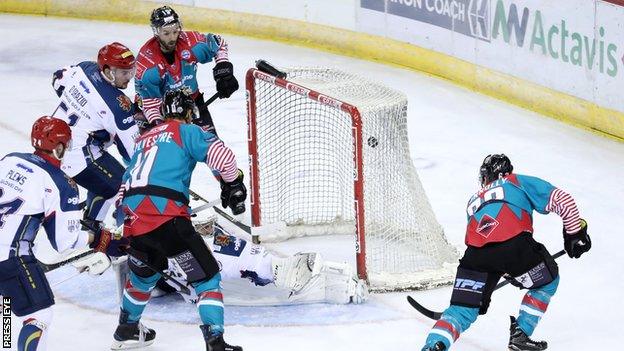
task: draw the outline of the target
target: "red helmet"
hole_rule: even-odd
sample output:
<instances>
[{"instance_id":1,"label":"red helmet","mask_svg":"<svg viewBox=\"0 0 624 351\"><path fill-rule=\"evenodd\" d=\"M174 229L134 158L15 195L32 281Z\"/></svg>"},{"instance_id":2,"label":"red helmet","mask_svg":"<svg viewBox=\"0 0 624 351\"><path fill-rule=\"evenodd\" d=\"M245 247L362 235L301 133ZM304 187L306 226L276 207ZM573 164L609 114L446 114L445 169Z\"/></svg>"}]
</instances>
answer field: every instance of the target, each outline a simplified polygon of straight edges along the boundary
<instances>
[{"instance_id":1,"label":"red helmet","mask_svg":"<svg viewBox=\"0 0 624 351\"><path fill-rule=\"evenodd\" d=\"M42 116L33 123L31 134L31 143L34 148L49 151L53 151L60 142L67 148L71 138L71 130L68 124L63 120L48 116Z\"/></svg>"},{"instance_id":2,"label":"red helmet","mask_svg":"<svg viewBox=\"0 0 624 351\"><path fill-rule=\"evenodd\" d=\"M103 47L99 50L98 55L97 62L100 70L104 70L105 67L115 67L123 69L130 69L134 67L136 60L131 50L124 45L118 42L114 42Z\"/></svg>"}]
</instances>

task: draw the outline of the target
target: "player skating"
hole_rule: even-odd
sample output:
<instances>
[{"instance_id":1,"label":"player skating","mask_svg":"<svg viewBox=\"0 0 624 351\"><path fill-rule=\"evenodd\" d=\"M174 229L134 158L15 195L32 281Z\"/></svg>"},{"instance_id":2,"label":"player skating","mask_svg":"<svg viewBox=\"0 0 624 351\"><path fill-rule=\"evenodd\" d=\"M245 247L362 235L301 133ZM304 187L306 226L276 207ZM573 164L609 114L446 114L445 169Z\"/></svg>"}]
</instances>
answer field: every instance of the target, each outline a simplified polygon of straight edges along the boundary
<instances>
[{"instance_id":1,"label":"player skating","mask_svg":"<svg viewBox=\"0 0 624 351\"><path fill-rule=\"evenodd\" d=\"M466 251L460 261L450 305L428 335L423 351L447 351L453 342L475 322L479 314L485 314L489 306L492 293L499 279L504 275L516 286L528 290L522 301L518 317L511 317L509 350L520 351L546 350L548 344L543 341L532 341L530 337L547 308L551 298L555 294L559 282L558 265L544 246L533 239L532 212L536 211L544 215L553 211L563 219L564 248L570 257L578 258L592 247L587 231L587 223L581 219L574 199L564 191L539 178L512 173L513 167L508 157L502 154L495 154L485 157L479 173L479 181L482 188L469 199L467 211Z\"/></svg>"},{"instance_id":2,"label":"player skating","mask_svg":"<svg viewBox=\"0 0 624 351\"><path fill-rule=\"evenodd\" d=\"M163 6L152 11L150 21L154 36L143 45L138 54L138 62L135 82L136 90L143 98L144 112L149 122L154 124L161 120L160 107L165 92L176 88L187 87L191 90L193 98L199 110L199 114L193 122L216 135L215 127L207 107L204 102L203 93L199 91L197 79L197 63L202 64L214 60L213 76L216 83L216 89L220 98L227 98L238 89L239 85L233 73L233 67L228 58L228 45L221 36L209 33L205 34L193 31L183 31L181 22L176 12L168 6Z\"/></svg>"},{"instance_id":3,"label":"player skating","mask_svg":"<svg viewBox=\"0 0 624 351\"><path fill-rule=\"evenodd\" d=\"M121 179L125 169L107 150L114 142L123 159L128 163L134 148L134 140L139 133L133 119L134 111L133 103L122 91L133 77L135 70L135 57L127 47L116 42L100 48L96 62L86 61L73 66L63 68L55 72L53 78L53 86L60 99L58 108L54 115L68 123L72 130L72 146L67 152L62 164L62 170L88 191L84 219L97 225L104 219L114 201L115 196L121 185Z\"/></svg>"},{"instance_id":4,"label":"player skating","mask_svg":"<svg viewBox=\"0 0 624 351\"><path fill-rule=\"evenodd\" d=\"M59 252L88 246L112 256L120 256L119 246L127 242L115 236L105 229L90 233L81 230L80 220L82 216L79 205L77 185L60 169L61 160L70 147L71 133L70 127L62 120L45 116L38 119L33 125L31 135L31 144L35 149L35 153L12 153L5 156L0 161L1 176L0 183L0 295L11 299L12 312L24 321L19 334L18 351L42 351L46 349L47 329L50 325L53 313L51 307L54 303L54 297L43 271L33 253L33 244L39 229L43 227L53 248Z\"/></svg>"},{"instance_id":5,"label":"player skating","mask_svg":"<svg viewBox=\"0 0 624 351\"><path fill-rule=\"evenodd\" d=\"M214 135L190 123L193 117L194 102L186 88L165 92L162 108L164 122L148 130L138 138L134 155L124 176L125 191L123 205L126 216L123 235L129 237L131 247L139 261L130 256L128 262L130 271L123 295L120 316L120 323L114 334L113 350L150 345L155 337L155 331L144 327L139 322L143 311L150 298L150 293L162 275L145 266L142 262L161 271L167 268L169 258L173 258L185 273L198 298L197 306L202 323L200 327L204 336L207 351L239 350L243 348L226 344L223 338L223 307L218 264L200 236L192 226L188 204L189 186L192 172L197 162L206 163L212 169L218 170L221 175L221 198L225 207L229 207L236 213L243 213L246 194L242 172L238 169L233 152Z\"/></svg>"}]
</instances>

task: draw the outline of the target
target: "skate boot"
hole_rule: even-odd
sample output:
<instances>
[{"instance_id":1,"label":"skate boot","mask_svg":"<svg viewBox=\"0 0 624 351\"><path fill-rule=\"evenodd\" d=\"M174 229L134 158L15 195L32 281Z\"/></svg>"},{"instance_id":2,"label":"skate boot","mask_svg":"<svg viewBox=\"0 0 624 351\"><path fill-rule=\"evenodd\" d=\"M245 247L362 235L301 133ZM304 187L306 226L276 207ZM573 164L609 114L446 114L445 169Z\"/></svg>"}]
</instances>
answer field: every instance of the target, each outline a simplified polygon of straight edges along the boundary
<instances>
[{"instance_id":1,"label":"skate boot","mask_svg":"<svg viewBox=\"0 0 624 351\"><path fill-rule=\"evenodd\" d=\"M243 351L243 348L239 346L235 346L227 344L224 340L222 334L212 335L210 326L206 325L201 325L200 328L203 334L204 338L206 342L206 351Z\"/></svg>"},{"instance_id":2,"label":"skate boot","mask_svg":"<svg viewBox=\"0 0 624 351\"><path fill-rule=\"evenodd\" d=\"M426 346L420 351L445 351L446 349L446 347L443 342L439 341L434 345L432 346Z\"/></svg>"},{"instance_id":3,"label":"skate boot","mask_svg":"<svg viewBox=\"0 0 624 351\"><path fill-rule=\"evenodd\" d=\"M510 338L508 347L510 351L538 351L547 349L547 342L543 341L534 341L529 338L524 331L521 330L518 325L515 317L510 316L511 321L510 332Z\"/></svg>"},{"instance_id":4,"label":"skate boot","mask_svg":"<svg viewBox=\"0 0 624 351\"><path fill-rule=\"evenodd\" d=\"M154 341L156 335L155 331L142 325L140 322L134 323L128 323L128 313L122 310L121 309L119 324L113 336L114 340L110 350L121 350L138 348L151 345Z\"/></svg>"}]
</instances>

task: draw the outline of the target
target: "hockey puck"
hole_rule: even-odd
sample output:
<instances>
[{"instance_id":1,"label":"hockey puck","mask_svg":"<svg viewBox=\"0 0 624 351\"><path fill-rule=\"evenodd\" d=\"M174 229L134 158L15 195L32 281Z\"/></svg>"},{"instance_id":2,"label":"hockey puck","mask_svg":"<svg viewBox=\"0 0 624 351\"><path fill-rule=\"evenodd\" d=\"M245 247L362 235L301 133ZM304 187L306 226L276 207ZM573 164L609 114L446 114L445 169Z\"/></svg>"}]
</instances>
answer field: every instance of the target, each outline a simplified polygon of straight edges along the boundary
<instances>
[{"instance_id":1,"label":"hockey puck","mask_svg":"<svg viewBox=\"0 0 624 351\"><path fill-rule=\"evenodd\" d=\"M378 143L378 140L373 136L372 136L368 138L367 142L369 146L374 148L377 147Z\"/></svg>"}]
</instances>

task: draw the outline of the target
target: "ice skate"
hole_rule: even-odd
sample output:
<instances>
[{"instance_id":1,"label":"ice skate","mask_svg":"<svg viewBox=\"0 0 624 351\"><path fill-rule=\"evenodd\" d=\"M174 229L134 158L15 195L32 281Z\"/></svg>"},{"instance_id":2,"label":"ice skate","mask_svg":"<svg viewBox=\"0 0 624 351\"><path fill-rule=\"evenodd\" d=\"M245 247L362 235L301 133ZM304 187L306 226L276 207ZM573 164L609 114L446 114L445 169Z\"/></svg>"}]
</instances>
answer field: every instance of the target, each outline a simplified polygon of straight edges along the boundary
<instances>
[{"instance_id":1,"label":"ice skate","mask_svg":"<svg viewBox=\"0 0 624 351\"><path fill-rule=\"evenodd\" d=\"M510 332L510 338L508 348L511 351L532 351L547 350L547 342L543 341L534 341L529 338L524 331L521 330L518 325L515 317L510 316L511 321Z\"/></svg>"},{"instance_id":2,"label":"ice skate","mask_svg":"<svg viewBox=\"0 0 624 351\"><path fill-rule=\"evenodd\" d=\"M128 314L122 310L120 317L120 322L113 336L114 340L110 350L123 350L143 347L151 345L154 341L156 334L154 330L143 326L140 322L134 323L128 323L127 320Z\"/></svg>"},{"instance_id":3,"label":"ice skate","mask_svg":"<svg viewBox=\"0 0 624 351\"><path fill-rule=\"evenodd\" d=\"M432 346L426 346L420 351L444 351L447 349L443 342L439 341Z\"/></svg>"},{"instance_id":4,"label":"ice skate","mask_svg":"<svg viewBox=\"0 0 624 351\"><path fill-rule=\"evenodd\" d=\"M211 332L210 326L205 325L201 325L200 328L204 336L206 343L206 351L243 351L243 348L239 346L230 345L225 342L222 334L212 335Z\"/></svg>"}]
</instances>

